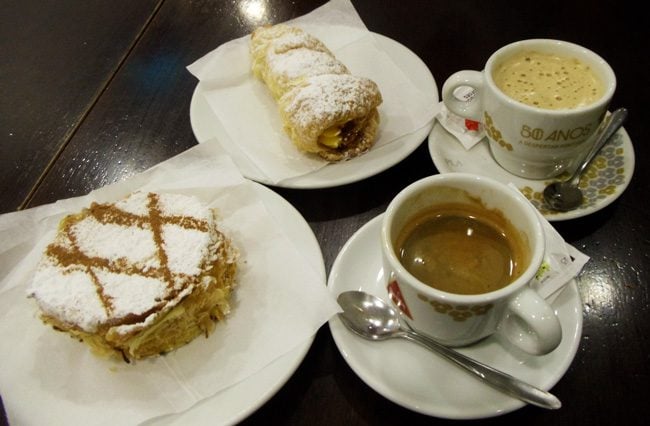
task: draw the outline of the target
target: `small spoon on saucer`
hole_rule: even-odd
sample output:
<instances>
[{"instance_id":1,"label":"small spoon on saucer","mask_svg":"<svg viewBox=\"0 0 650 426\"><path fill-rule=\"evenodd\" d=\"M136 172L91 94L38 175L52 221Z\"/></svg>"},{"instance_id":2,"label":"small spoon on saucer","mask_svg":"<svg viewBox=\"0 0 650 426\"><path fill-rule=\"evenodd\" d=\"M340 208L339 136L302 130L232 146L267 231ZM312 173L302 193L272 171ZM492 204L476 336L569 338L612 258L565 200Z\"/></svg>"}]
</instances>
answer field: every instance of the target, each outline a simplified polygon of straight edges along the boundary
<instances>
[{"instance_id":1,"label":"small spoon on saucer","mask_svg":"<svg viewBox=\"0 0 650 426\"><path fill-rule=\"evenodd\" d=\"M373 295L360 291L347 291L339 294L337 301L344 311L338 315L344 325L354 333L366 339L376 341L386 340L392 338L403 338L421 345L441 355L461 367L474 374L486 383L507 394L521 400L540 407L550 409L557 409L561 407L561 403L559 399L550 393L535 387L507 374L466 356L424 335L409 327L401 326L399 314L381 299Z\"/></svg>"},{"instance_id":2,"label":"small spoon on saucer","mask_svg":"<svg viewBox=\"0 0 650 426\"><path fill-rule=\"evenodd\" d=\"M543 194L545 202L554 210L561 211L568 211L576 208L582 204L583 200L583 195L578 185L582 174L595 156L622 125L626 118L628 113L626 108L619 108L612 113L600 132L596 141L583 161L570 178L565 181L560 181L550 184L544 189Z\"/></svg>"}]
</instances>

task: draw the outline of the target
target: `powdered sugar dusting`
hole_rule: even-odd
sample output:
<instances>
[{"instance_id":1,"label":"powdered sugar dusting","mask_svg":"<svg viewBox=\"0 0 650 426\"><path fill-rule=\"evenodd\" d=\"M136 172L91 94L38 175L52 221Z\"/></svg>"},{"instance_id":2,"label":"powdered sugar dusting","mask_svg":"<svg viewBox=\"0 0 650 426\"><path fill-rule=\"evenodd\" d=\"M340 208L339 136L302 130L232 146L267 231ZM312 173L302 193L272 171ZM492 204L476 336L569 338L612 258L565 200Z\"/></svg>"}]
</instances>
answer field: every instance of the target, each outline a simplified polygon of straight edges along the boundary
<instances>
[{"instance_id":1,"label":"powdered sugar dusting","mask_svg":"<svg viewBox=\"0 0 650 426\"><path fill-rule=\"evenodd\" d=\"M320 45L319 41L307 33L292 29L291 31L285 32L280 36L271 40L271 50L275 53L280 53L300 47Z\"/></svg>"},{"instance_id":2,"label":"powdered sugar dusting","mask_svg":"<svg viewBox=\"0 0 650 426\"><path fill-rule=\"evenodd\" d=\"M286 102L287 115L299 126L305 126L314 121L332 121L335 117L348 115L359 105L374 105L373 98L379 92L375 84L366 78L349 75L340 75L328 74L307 78L305 83L288 92L280 102Z\"/></svg>"},{"instance_id":3,"label":"powdered sugar dusting","mask_svg":"<svg viewBox=\"0 0 650 426\"><path fill-rule=\"evenodd\" d=\"M135 192L128 197L121 200L115 203L116 207L117 208L125 212L131 213L137 215L144 216L148 214L147 194L143 192Z\"/></svg>"},{"instance_id":4,"label":"powdered sugar dusting","mask_svg":"<svg viewBox=\"0 0 650 426\"><path fill-rule=\"evenodd\" d=\"M340 62L328 53L302 48L293 49L281 54L269 53L267 59L267 63L272 75L281 76L290 79L313 76L323 74L342 74L348 72L347 68Z\"/></svg>"},{"instance_id":5,"label":"powdered sugar dusting","mask_svg":"<svg viewBox=\"0 0 650 426\"><path fill-rule=\"evenodd\" d=\"M164 248L167 254L167 263L170 270L174 274L197 275L201 273L202 260L208 255L208 248L210 241L210 236L208 232L204 232L194 229L187 229L172 225L164 225L162 229L163 233Z\"/></svg>"},{"instance_id":6,"label":"powdered sugar dusting","mask_svg":"<svg viewBox=\"0 0 650 426\"><path fill-rule=\"evenodd\" d=\"M144 268L154 268L160 265L157 256L157 248L151 236L151 227L142 228L135 226L126 227L111 223L102 223L91 216L71 226L71 233L80 251L87 257L108 259L114 261L122 259L130 264L137 264Z\"/></svg>"},{"instance_id":7,"label":"powdered sugar dusting","mask_svg":"<svg viewBox=\"0 0 650 426\"><path fill-rule=\"evenodd\" d=\"M262 52L269 51L273 53L282 53L295 48L304 47L314 50L328 51L325 45L319 40L308 33L296 27L292 27L282 24L269 27L261 27L254 31L252 35L252 44L251 48L254 56L258 56Z\"/></svg>"},{"instance_id":8,"label":"powdered sugar dusting","mask_svg":"<svg viewBox=\"0 0 650 426\"><path fill-rule=\"evenodd\" d=\"M251 69L254 75L263 80L272 95L278 102L284 129L291 140L300 150L317 154L328 161L333 162L359 155L367 151L374 143L379 117L377 108L383 101L376 83L366 78L353 76L344 64L337 59L322 42L299 28L279 24L274 26L257 28L251 35Z\"/></svg>"},{"instance_id":9,"label":"powdered sugar dusting","mask_svg":"<svg viewBox=\"0 0 650 426\"><path fill-rule=\"evenodd\" d=\"M106 294L113 302L113 316L119 318L132 314L141 315L163 299L166 293L166 284L161 280L138 275L117 274L99 269L95 269L94 272L99 280L103 285Z\"/></svg>"},{"instance_id":10,"label":"powdered sugar dusting","mask_svg":"<svg viewBox=\"0 0 650 426\"><path fill-rule=\"evenodd\" d=\"M223 237L216 229L211 211L194 198L176 194L136 193L114 204L95 204L81 214L67 217L63 222L55 241L49 245L37 269L30 293L36 300L44 313L62 323L78 327L92 333L102 324L118 325L126 319L132 327L147 321L145 314L163 306L173 306L199 282L197 278L208 264L207 257L213 256Z\"/></svg>"},{"instance_id":11,"label":"powdered sugar dusting","mask_svg":"<svg viewBox=\"0 0 650 426\"><path fill-rule=\"evenodd\" d=\"M81 270L63 269L46 258L40 265L35 278L35 284L32 291L33 296L37 299L42 311L58 318L69 324L75 324L83 330L95 330L99 324L104 323L108 318L102 302L97 296L96 290L89 280L86 272Z\"/></svg>"},{"instance_id":12,"label":"powdered sugar dusting","mask_svg":"<svg viewBox=\"0 0 650 426\"><path fill-rule=\"evenodd\" d=\"M168 193L160 197L158 201L159 208L162 214L166 216L188 216L200 220L207 221L211 219L211 216L209 210L205 208L197 198L187 196L179 194Z\"/></svg>"}]
</instances>

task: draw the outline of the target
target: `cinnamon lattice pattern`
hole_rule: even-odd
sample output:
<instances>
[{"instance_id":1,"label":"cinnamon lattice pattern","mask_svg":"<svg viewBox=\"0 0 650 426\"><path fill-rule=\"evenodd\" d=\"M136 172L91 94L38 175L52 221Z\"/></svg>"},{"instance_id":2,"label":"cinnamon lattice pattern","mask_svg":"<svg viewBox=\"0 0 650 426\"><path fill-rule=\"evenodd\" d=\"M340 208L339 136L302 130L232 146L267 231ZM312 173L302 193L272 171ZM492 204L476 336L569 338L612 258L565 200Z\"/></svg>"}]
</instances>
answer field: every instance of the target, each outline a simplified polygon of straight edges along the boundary
<instances>
[{"instance_id":1,"label":"cinnamon lattice pattern","mask_svg":"<svg viewBox=\"0 0 650 426\"><path fill-rule=\"evenodd\" d=\"M164 283L166 288L164 297L156 299L157 304L148 311L137 315L140 319L155 311L178 295L184 286L174 286L179 279L187 278L184 274L174 273L170 270L168 257L163 242L162 229L164 225L171 225L203 232L208 232L208 222L191 217L172 215L167 216L161 211L158 194L151 193L147 195L147 215L139 215L121 210L113 204L100 204L94 203L80 214L66 217L61 232L68 244L52 243L46 248L46 255L65 269L67 273L74 271L83 271L90 279L108 317L112 316L114 309L113 299L106 291L96 271L100 270L117 274L138 275L143 277L156 279ZM86 255L81 249L73 227L90 216L102 224L113 224L125 227L136 227L150 231L155 245L159 267L148 267L129 263L125 257L114 259Z\"/></svg>"}]
</instances>

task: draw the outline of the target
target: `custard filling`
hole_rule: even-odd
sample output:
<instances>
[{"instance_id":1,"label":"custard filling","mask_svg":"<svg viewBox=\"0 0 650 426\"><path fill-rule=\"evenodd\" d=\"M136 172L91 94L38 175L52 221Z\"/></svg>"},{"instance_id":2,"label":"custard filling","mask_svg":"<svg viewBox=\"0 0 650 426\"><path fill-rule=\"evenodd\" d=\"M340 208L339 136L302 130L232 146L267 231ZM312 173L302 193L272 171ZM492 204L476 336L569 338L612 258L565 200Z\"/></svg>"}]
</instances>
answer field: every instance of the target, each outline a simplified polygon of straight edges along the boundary
<instances>
[{"instance_id":1,"label":"custard filling","mask_svg":"<svg viewBox=\"0 0 650 426\"><path fill-rule=\"evenodd\" d=\"M339 125L335 125L330 127L324 131L318 138L318 143L327 147L336 149L341 145L342 141L341 132L343 127Z\"/></svg>"}]
</instances>

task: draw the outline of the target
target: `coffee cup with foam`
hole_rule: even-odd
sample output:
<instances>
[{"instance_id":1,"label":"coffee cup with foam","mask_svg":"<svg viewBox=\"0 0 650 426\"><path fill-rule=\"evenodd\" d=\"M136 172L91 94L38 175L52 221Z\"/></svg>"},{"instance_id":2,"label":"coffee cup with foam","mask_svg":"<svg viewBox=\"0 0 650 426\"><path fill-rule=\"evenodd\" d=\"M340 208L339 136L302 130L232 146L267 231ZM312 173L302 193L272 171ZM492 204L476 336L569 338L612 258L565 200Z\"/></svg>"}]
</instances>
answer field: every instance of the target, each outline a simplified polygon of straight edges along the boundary
<instances>
[{"instance_id":1,"label":"coffee cup with foam","mask_svg":"<svg viewBox=\"0 0 650 426\"><path fill-rule=\"evenodd\" d=\"M616 88L616 78L612 69L604 59L589 49L570 42L548 39L531 39L514 42L499 49L489 57L482 71L464 70L452 74L443 84L442 97L445 107L459 116L483 123L491 153L497 163L511 174L530 179L547 179L574 169L595 140L595 134L606 113ZM474 96L457 96L461 92L466 93L469 87Z\"/></svg>"}]
</instances>

